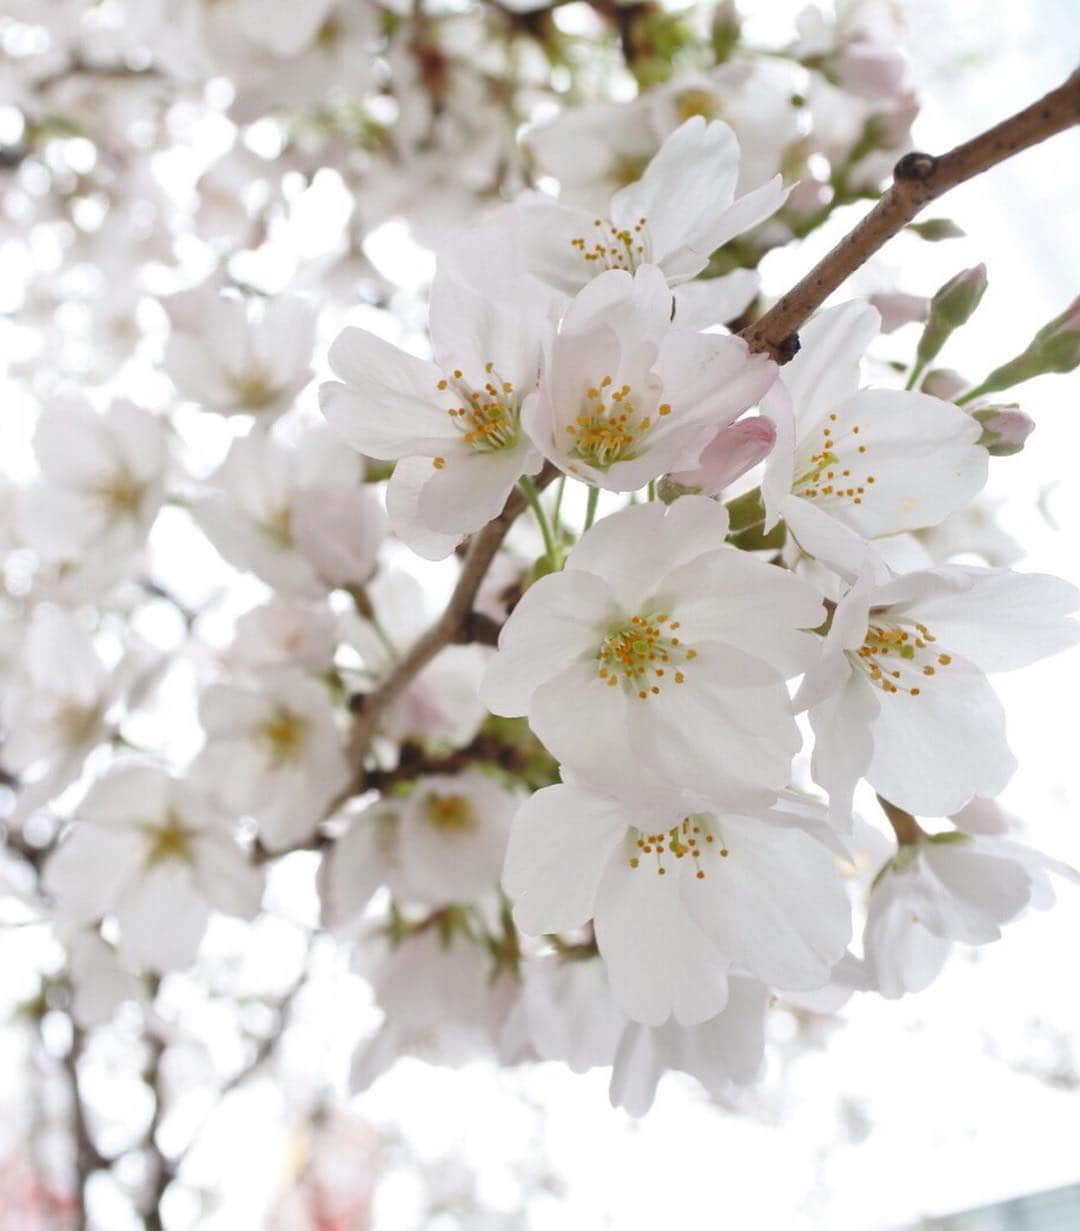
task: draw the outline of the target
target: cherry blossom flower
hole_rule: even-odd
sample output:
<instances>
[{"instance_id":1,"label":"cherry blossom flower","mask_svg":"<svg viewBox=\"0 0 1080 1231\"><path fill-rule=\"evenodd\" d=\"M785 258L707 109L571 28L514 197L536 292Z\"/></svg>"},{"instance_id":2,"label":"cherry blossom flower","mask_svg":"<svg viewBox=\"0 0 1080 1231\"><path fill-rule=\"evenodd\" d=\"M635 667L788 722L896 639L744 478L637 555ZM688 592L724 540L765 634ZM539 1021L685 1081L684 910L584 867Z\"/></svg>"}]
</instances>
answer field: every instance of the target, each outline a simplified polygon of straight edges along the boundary
<instances>
[{"instance_id":1,"label":"cherry blossom flower","mask_svg":"<svg viewBox=\"0 0 1080 1231\"><path fill-rule=\"evenodd\" d=\"M753 1080L760 1070L764 1054L764 1026L769 994L764 985L738 974L729 979L729 999L723 1011L707 1021L694 1026L683 1026L673 1019L656 1028L629 1019L614 1003L604 963L594 959L563 959L553 955L534 959L526 964L519 1011L530 1042L541 1059L563 1061L576 1073L611 1065L612 1071L609 1092L612 1103L639 1117L650 1109L661 1077L666 1071L677 1070L693 1075L714 1097L723 1097Z\"/></svg>"},{"instance_id":2,"label":"cherry blossom flower","mask_svg":"<svg viewBox=\"0 0 1080 1231\"><path fill-rule=\"evenodd\" d=\"M324 688L296 670L263 674L259 684L223 683L209 686L200 698L199 717L208 741L192 769L192 776L236 815L249 815L257 820L261 839L269 849L280 850L309 836L336 796L346 787L350 774L334 710Z\"/></svg>"},{"instance_id":3,"label":"cherry blossom flower","mask_svg":"<svg viewBox=\"0 0 1080 1231\"><path fill-rule=\"evenodd\" d=\"M612 491L634 491L667 471L693 469L709 442L766 393L778 370L766 356L751 354L742 339L683 330L671 322L671 293L657 268L648 266L632 275L614 270L599 276L573 300L554 342L538 394L527 402L524 413L525 428L552 462L575 477Z\"/></svg>"},{"instance_id":4,"label":"cherry blossom flower","mask_svg":"<svg viewBox=\"0 0 1080 1231\"><path fill-rule=\"evenodd\" d=\"M639 178L613 195L606 217L558 202L540 193L526 194L447 248L442 257L460 277L475 269L507 286L528 275L570 296L607 269L633 272L645 263L657 266L671 287L694 278L704 269L714 251L772 214L783 204L786 195L779 176L735 200L740 152L734 133L723 122L708 123L694 115L669 135ZM493 247L502 260L497 263L479 257Z\"/></svg>"},{"instance_id":5,"label":"cherry blossom flower","mask_svg":"<svg viewBox=\"0 0 1080 1231\"><path fill-rule=\"evenodd\" d=\"M955 943L981 945L1000 939L1002 927L1029 905L1046 910L1055 900L1049 872L1080 884L1080 875L1071 867L1007 839L947 831L905 846L881 871L872 889L864 935L864 951L877 990L888 999L923 990L936 978Z\"/></svg>"},{"instance_id":6,"label":"cherry blossom flower","mask_svg":"<svg viewBox=\"0 0 1080 1231\"><path fill-rule=\"evenodd\" d=\"M45 884L56 899L61 916L75 922L91 923L108 914L117 920L120 957L137 969L170 970L191 964L213 909L251 919L259 908L262 880L229 833L227 818L184 783L151 766L126 765L113 768L93 785L78 809L78 818L70 833L46 865Z\"/></svg>"},{"instance_id":7,"label":"cherry blossom flower","mask_svg":"<svg viewBox=\"0 0 1080 1231\"><path fill-rule=\"evenodd\" d=\"M251 571L281 592L304 598L322 598L330 588L363 584L374 570L378 550L386 534L386 517L375 490L360 482L362 469L355 455L344 453L333 435L326 429L307 431L295 445L273 433L255 433L236 441L208 490L195 507L195 519L219 552L234 566Z\"/></svg>"},{"instance_id":8,"label":"cherry blossom flower","mask_svg":"<svg viewBox=\"0 0 1080 1231\"><path fill-rule=\"evenodd\" d=\"M15 513L21 537L46 561L79 569L85 575L92 575L99 589L105 589L123 575L142 546L163 499L168 456L165 420L128 402L116 402L102 415L81 399L72 398L51 403L39 418L34 437L34 449L40 472L39 480L20 494Z\"/></svg>"},{"instance_id":9,"label":"cherry blossom flower","mask_svg":"<svg viewBox=\"0 0 1080 1231\"><path fill-rule=\"evenodd\" d=\"M514 821L503 880L519 927L530 935L567 930L592 922L616 1002L633 1020L659 1027L672 1016L682 1025L697 1025L720 1013L728 1000L727 973L738 969L780 989L808 990L825 985L851 936L850 906L833 854L791 822L794 818L757 804L720 809L688 797L617 799L566 783L537 791L523 804Z\"/></svg>"},{"instance_id":10,"label":"cherry blossom flower","mask_svg":"<svg viewBox=\"0 0 1080 1231\"><path fill-rule=\"evenodd\" d=\"M543 578L531 586L502 629L498 652L487 670L481 695L493 712L509 716L528 714L530 725L552 754L599 785L625 783L627 774L644 771L719 798L749 786L761 788L786 787L791 758L800 744L783 678L804 670L815 641L804 631L823 622L818 595L800 579L725 546L727 515L723 507L705 497L687 496L665 509L659 502L626 508L595 525L570 553L563 571Z\"/></svg>"},{"instance_id":11,"label":"cherry blossom flower","mask_svg":"<svg viewBox=\"0 0 1080 1231\"><path fill-rule=\"evenodd\" d=\"M857 781L863 777L894 805L920 815L940 816L958 812L975 794L992 797L1006 785L1016 765L1005 739L1005 712L984 673L1017 669L1068 647L1078 640L1076 623L1066 617L1080 605L1080 595L1070 584L1049 576L953 565L915 572L878 585L868 569L835 609L819 662L808 672L796 701L807 708L815 737L813 768L815 781L827 790L835 813L847 814Z\"/></svg>"},{"instance_id":12,"label":"cherry blossom flower","mask_svg":"<svg viewBox=\"0 0 1080 1231\"><path fill-rule=\"evenodd\" d=\"M762 409L776 421L779 437L768 463L762 489L767 509L766 530L782 517L800 550L853 575L868 557L868 540L935 525L975 497L986 481L988 454L977 442L981 432L970 416L950 403L916 392L859 388L859 362L868 343L878 333L878 313L856 301L822 312L801 331L802 349L785 368ZM794 417L785 411L789 398Z\"/></svg>"},{"instance_id":13,"label":"cherry blossom flower","mask_svg":"<svg viewBox=\"0 0 1080 1231\"><path fill-rule=\"evenodd\" d=\"M430 926L390 947L386 947L369 976L386 1019L374 1036L355 1051L349 1083L354 1091L365 1090L402 1055L410 1055L432 1063L459 1066L494 1054L507 1016L517 996L517 983L507 974L494 977L490 954L458 929Z\"/></svg>"},{"instance_id":14,"label":"cherry blossom flower","mask_svg":"<svg viewBox=\"0 0 1080 1231\"><path fill-rule=\"evenodd\" d=\"M324 919L332 926L339 926L362 911L377 888L385 884L398 899L434 908L471 900L495 888L503 865L510 820L517 800L514 795L481 771L468 769L456 775L428 775L419 780L407 796L382 799L356 816L323 866L322 893Z\"/></svg>"},{"instance_id":15,"label":"cherry blossom flower","mask_svg":"<svg viewBox=\"0 0 1080 1231\"><path fill-rule=\"evenodd\" d=\"M328 606L275 597L266 604L250 609L237 620L233 640L225 654L225 663L241 671L257 672L269 668L298 667L317 675L330 670L337 641L337 624L333 613Z\"/></svg>"},{"instance_id":16,"label":"cherry blossom flower","mask_svg":"<svg viewBox=\"0 0 1080 1231\"><path fill-rule=\"evenodd\" d=\"M13 817L17 819L46 803L78 778L90 753L116 729L133 689L156 669L153 662L134 649L112 667L101 655L92 633L77 615L43 603L35 609L24 638L20 670L12 675L0 702L0 725L6 733L0 754L0 763L20 778L22 786Z\"/></svg>"},{"instance_id":17,"label":"cherry blossom flower","mask_svg":"<svg viewBox=\"0 0 1080 1231\"><path fill-rule=\"evenodd\" d=\"M460 537L475 530L498 514L519 477L538 471L542 460L521 426L521 404L536 385L543 342L550 329L545 305L532 297L512 303L496 303L448 277L437 278L431 294L430 327L435 363L419 360L360 328L346 328L330 349L330 365L340 380L320 387L321 406L332 427L354 448L372 457L399 462L389 484L388 506L395 531L421 554L435 559L448 554ZM420 528L409 533L408 509Z\"/></svg>"},{"instance_id":18,"label":"cherry blossom flower","mask_svg":"<svg viewBox=\"0 0 1080 1231\"><path fill-rule=\"evenodd\" d=\"M180 396L207 410L225 414L253 414L266 421L289 409L310 379L315 330L315 313L304 300L289 295L269 299L260 310L239 297L214 293L211 288L201 288L167 303L173 325L163 363Z\"/></svg>"}]
</instances>

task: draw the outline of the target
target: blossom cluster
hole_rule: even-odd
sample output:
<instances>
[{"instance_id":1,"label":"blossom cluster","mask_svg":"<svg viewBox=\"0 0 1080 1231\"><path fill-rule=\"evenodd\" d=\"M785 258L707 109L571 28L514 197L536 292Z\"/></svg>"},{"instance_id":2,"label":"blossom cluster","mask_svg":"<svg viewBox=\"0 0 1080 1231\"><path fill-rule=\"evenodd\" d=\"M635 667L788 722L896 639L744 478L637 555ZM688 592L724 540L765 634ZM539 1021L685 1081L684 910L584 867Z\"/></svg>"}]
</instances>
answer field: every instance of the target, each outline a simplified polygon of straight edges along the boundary
<instances>
[{"instance_id":1,"label":"blossom cluster","mask_svg":"<svg viewBox=\"0 0 1080 1231\"><path fill-rule=\"evenodd\" d=\"M991 465L1022 448L1032 421L990 397L1030 377L1080 364L1080 321L1075 304L981 383L933 365L987 288L982 266L950 278L932 298L892 292L831 302L800 329L795 357L754 350L738 331L763 311L761 262L876 190L907 142L916 107L893 28L870 3L802 14L795 39L764 52L744 38L733 6L676 14L642 5L552 8L194 0L169 6L110 0L0 17L14 103L0 110L0 227L16 268L5 326L16 416L0 477L0 897L17 925L49 940L20 1011L36 1028L67 1014L75 1100L86 1040L133 1031L155 1065L190 1042L192 1002L230 1022L237 1050L253 1057L207 1083L227 1091L271 1055L293 1003L347 969L370 987L382 1024L339 1023L350 1057L297 1096L311 1124L409 1054L456 1066L479 1057L609 1069L612 1102L643 1115L666 1071L688 1072L721 1099L760 1075L773 1005L832 1013L854 994L895 998L928 986L955 945L981 945L1075 871L1015 840L996 800L1016 769L992 677L1074 645L1080 594L1061 579L1021 570L983 495ZM236 953L264 938L303 949L292 983L252 999ZM891 332L908 325L913 347L886 364ZM368 1191L337 1194L367 1217Z\"/></svg>"}]
</instances>

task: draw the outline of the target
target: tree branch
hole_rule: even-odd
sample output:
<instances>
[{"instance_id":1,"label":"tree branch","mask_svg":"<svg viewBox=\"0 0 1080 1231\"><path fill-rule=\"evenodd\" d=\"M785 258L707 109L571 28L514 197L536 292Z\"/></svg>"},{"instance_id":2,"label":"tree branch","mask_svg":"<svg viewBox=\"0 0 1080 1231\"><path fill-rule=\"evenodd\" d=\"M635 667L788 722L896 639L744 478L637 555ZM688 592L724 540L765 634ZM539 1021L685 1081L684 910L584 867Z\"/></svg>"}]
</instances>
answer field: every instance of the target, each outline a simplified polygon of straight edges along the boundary
<instances>
[{"instance_id":1,"label":"tree branch","mask_svg":"<svg viewBox=\"0 0 1080 1231\"><path fill-rule=\"evenodd\" d=\"M857 269L913 219L924 206L957 185L975 177L1008 158L1080 122L1080 70L1076 71L1061 85L1036 102L987 131L939 157L921 153L908 153L895 165L893 182L868 215L800 281L757 321L740 333L753 351L766 352L781 363L792 357L797 348L791 339L813 312Z\"/></svg>"},{"instance_id":2,"label":"tree branch","mask_svg":"<svg viewBox=\"0 0 1080 1231\"><path fill-rule=\"evenodd\" d=\"M351 743L351 757L358 771L359 785L363 785L363 760L379 720L389 707L443 648L456 640L469 619L478 590L510 527L526 506L526 499L521 491L515 487L499 516L474 535L467 551L458 581L445 609L432 626L418 639L377 688L365 697L356 718ZM547 462L535 481L536 490L541 491L561 473Z\"/></svg>"}]
</instances>

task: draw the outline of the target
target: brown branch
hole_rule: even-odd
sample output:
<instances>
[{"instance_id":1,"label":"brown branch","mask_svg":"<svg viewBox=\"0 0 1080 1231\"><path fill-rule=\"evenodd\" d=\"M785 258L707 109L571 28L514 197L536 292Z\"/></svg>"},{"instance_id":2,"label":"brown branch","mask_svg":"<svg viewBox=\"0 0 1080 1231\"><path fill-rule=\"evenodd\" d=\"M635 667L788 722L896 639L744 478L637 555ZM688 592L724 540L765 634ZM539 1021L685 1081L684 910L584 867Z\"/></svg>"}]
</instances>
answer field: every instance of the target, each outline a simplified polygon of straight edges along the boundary
<instances>
[{"instance_id":1,"label":"brown branch","mask_svg":"<svg viewBox=\"0 0 1080 1231\"><path fill-rule=\"evenodd\" d=\"M442 649L457 640L470 618L477 593L510 527L526 506L525 496L516 488L508 499L501 513L474 536L467 551L457 583L445 609L436 621L412 646L378 687L365 697L355 720L350 753L359 775L359 785L363 784L363 761L380 718ZM548 462L535 480L537 491L546 488L560 472Z\"/></svg>"},{"instance_id":2,"label":"brown branch","mask_svg":"<svg viewBox=\"0 0 1080 1231\"><path fill-rule=\"evenodd\" d=\"M957 185L975 177L1008 158L1080 122L1080 70L1076 70L1063 84L1031 105L987 131L939 157L921 153L909 153L896 164L893 183L862 221L788 293L741 334L753 351L767 352L780 363L790 359L797 349L796 332L833 291L914 218L924 206Z\"/></svg>"}]
</instances>

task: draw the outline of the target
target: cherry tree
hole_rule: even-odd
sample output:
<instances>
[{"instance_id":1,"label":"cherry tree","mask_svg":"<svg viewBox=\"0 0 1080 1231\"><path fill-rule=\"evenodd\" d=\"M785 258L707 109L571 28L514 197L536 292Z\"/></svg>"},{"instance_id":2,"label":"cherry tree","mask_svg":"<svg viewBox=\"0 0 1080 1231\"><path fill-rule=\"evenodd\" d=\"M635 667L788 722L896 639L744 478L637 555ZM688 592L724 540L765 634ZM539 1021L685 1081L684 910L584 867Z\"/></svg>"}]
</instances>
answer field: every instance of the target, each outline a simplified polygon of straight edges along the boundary
<instances>
[{"instance_id":1,"label":"cherry tree","mask_svg":"<svg viewBox=\"0 0 1080 1231\"><path fill-rule=\"evenodd\" d=\"M384 1150L347 1104L403 1058L609 1070L611 1103L644 1117L666 1072L680 1070L721 1100L758 1081L777 1004L835 1013L850 997L901 998L939 978L954 945L986 945L1029 906L1044 909L1077 871L1009 834L995 801L1017 768L993 678L1074 646L1080 595L1067 581L1020 568L987 509L984 486L1036 427L1009 391L1080 367L1080 300L1025 326L1031 342L963 376L938 365L956 330L975 331L995 254L914 295L889 286L859 297L847 283L889 241L947 248L953 224L916 216L952 188L1080 122L1080 74L955 149L932 155L911 148L918 103L894 19L862 0L803 12L792 38L764 47L745 36L736 5L572 4L71 0L6 6L0 41L11 101L0 108L0 243L13 269L3 336L13 397L0 472L0 820L0 927L23 945L7 1013L28 1053L25 1132L3 1148L0 1226L180 1228L217 1199L199 1171L218 1112L300 1048L277 1113L304 1144L260 1225L346 1231L369 1227ZM765 287L777 257L804 274L780 295ZM807 255L823 228L842 237L814 265Z\"/></svg>"}]
</instances>

